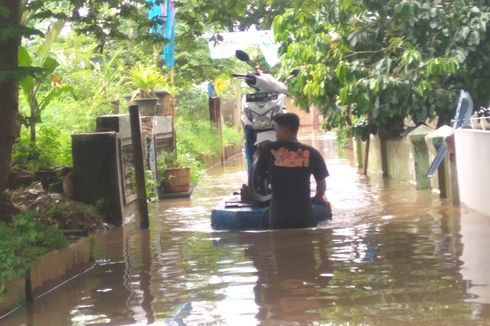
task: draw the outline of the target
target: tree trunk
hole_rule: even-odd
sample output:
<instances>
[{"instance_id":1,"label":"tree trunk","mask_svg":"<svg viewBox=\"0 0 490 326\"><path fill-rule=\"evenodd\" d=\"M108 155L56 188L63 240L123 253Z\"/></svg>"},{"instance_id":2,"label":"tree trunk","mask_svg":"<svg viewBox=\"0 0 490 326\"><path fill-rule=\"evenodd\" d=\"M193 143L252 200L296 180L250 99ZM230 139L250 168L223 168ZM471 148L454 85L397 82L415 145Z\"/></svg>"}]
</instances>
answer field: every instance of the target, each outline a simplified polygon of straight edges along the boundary
<instances>
[{"instance_id":1,"label":"tree trunk","mask_svg":"<svg viewBox=\"0 0 490 326\"><path fill-rule=\"evenodd\" d=\"M0 86L0 181L0 193L6 189L10 168L11 154L13 142L19 135L18 112L18 81L1 79ZM20 43L20 38L11 38L0 44L1 49L0 54L0 71L14 69L18 66L18 47ZM8 17L0 15L0 23L5 23L14 25L18 25L20 21L20 0L0 0L0 6L5 7L8 11Z\"/></svg>"}]
</instances>

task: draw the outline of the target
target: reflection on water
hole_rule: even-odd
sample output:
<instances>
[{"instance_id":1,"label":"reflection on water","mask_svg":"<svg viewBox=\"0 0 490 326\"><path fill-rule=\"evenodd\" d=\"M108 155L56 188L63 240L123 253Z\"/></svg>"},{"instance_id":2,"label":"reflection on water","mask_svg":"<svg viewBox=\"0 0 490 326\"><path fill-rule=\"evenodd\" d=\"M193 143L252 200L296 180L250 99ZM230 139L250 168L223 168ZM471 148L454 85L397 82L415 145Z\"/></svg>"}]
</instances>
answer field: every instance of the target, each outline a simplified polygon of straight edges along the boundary
<instances>
[{"instance_id":1,"label":"reflection on water","mask_svg":"<svg viewBox=\"0 0 490 326\"><path fill-rule=\"evenodd\" d=\"M225 167L212 170L190 199L160 202L153 210L150 231L141 231L131 225L98 237L98 259L95 267L75 280L0 321L0 325L128 325L132 324L179 325L225 325L384 324L388 325L409 324L473 324L490 325L490 290L488 250L490 230L489 218L452 206L428 191L415 191L413 186L384 180L379 177L362 177L350 163L351 158L338 153L333 140L324 135L305 139L325 153L330 172L327 195L334 207L335 219L315 229L244 232L213 231L210 227L210 209L225 196L237 190L246 177L241 158L232 161Z\"/></svg>"}]
</instances>

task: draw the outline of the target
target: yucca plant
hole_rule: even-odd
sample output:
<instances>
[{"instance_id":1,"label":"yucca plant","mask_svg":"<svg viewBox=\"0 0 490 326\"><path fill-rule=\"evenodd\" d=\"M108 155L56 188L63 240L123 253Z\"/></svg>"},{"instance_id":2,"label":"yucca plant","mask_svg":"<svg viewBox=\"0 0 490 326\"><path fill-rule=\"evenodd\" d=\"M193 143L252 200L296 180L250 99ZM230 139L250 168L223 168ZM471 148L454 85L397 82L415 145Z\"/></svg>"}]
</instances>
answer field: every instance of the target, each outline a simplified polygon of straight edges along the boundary
<instances>
[{"instance_id":1,"label":"yucca plant","mask_svg":"<svg viewBox=\"0 0 490 326\"><path fill-rule=\"evenodd\" d=\"M129 74L127 78L127 82L129 86L136 88L136 91L133 95L133 97L147 98L148 97L154 97L154 92L156 89L165 87L167 84L166 80L162 73L155 67L150 66L146 66L140 63L129 70Z\"/></svg>"}]
</instances>

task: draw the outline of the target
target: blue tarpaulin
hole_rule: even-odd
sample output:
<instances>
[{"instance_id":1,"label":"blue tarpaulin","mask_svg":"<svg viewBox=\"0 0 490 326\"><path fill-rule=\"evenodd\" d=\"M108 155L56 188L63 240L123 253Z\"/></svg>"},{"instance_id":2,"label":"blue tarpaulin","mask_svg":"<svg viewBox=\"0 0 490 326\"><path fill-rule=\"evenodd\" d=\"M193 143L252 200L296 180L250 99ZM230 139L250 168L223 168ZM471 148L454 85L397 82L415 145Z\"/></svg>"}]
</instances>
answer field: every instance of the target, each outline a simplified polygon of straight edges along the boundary
<instances>
[{"instance_id":1,"label":"blue tarpaulin","mask_svg":"<svg viewBox=\"0 0 490 326\"><path fill-rule=\"evenodd\" d=\"M166 6L165 4L166 14L166 18L164 36L168 41L165 45L163 51L164 60L168 68L174 68L174 59L175 37L175 17L176 11L174 1L166 0Z\"/></svg>"},{"instance_id":2,"label":"blue tarpaulin","mask_svg":"<svg viewBox=\"0 0 490 326\"><path fill-rule=\"evenodd\" d=\"M163 49L163 58L168 69L169 68L173 68L175 63L174 60L175 36L175 18L176 12L175 5L173 0L166 0L164 4L159 1L147 0L150 5L149 7L148 14L149 19L155 22L155 26L151 28L150 33L154 35L160 35L167 40ZM161 26L163 22L165 26Z\"/></svg>"}]
</instances>

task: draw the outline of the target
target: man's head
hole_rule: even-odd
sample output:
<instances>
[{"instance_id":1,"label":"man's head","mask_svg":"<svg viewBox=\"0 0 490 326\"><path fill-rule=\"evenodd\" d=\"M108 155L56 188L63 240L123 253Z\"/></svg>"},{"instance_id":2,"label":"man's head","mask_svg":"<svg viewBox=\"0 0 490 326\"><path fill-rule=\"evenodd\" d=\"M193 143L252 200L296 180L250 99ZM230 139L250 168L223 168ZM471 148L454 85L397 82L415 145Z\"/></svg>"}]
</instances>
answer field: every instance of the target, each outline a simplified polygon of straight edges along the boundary
<instances>
[{"instance_id":1,"label":"man's head","mask_svg":"<svg viewBox=\"0 0 490 326\"><path fill-rule=\"evenodd\" d=\"M276 137L278 141L284 141L289 140L296 139L300 123L300 120L297 114L291 113L286 113L284 114L276 115L274 118L275 125Z\"/></svg>"}]
</instances>

